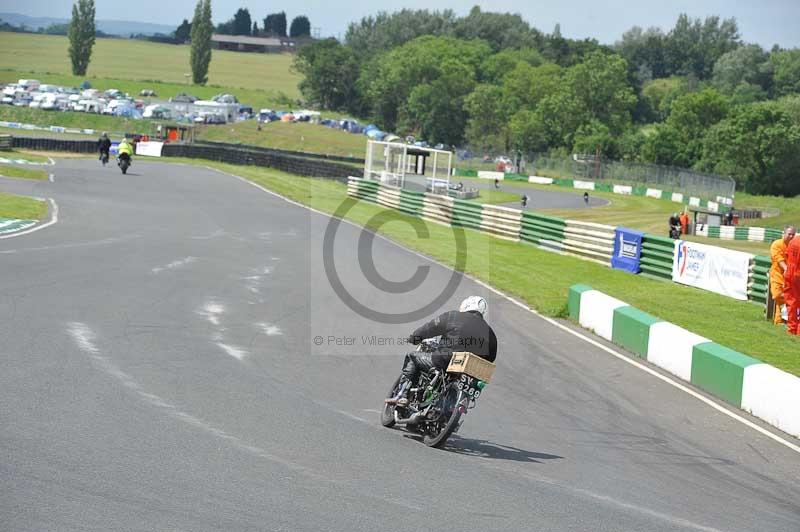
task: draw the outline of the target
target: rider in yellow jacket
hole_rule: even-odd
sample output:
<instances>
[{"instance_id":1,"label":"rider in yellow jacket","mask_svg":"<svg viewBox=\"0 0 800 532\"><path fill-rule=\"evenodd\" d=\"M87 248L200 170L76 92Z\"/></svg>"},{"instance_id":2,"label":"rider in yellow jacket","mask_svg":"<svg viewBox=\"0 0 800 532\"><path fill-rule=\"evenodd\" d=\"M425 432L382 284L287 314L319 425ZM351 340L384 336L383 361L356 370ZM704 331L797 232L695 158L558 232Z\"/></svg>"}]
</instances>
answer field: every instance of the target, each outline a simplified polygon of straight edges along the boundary
<instances>
[{"instance_id":1,"label":"rider in yellow jacket","mask_svg":"<svg viewBox=\"0 0 800 532\"><path fill-rule=\"evenodd\" d=\"M134 151L133 145L129 142L127 138L125 138L118 144L118 156L125 154L132 158Z\"/></svg>"}]
</instances>

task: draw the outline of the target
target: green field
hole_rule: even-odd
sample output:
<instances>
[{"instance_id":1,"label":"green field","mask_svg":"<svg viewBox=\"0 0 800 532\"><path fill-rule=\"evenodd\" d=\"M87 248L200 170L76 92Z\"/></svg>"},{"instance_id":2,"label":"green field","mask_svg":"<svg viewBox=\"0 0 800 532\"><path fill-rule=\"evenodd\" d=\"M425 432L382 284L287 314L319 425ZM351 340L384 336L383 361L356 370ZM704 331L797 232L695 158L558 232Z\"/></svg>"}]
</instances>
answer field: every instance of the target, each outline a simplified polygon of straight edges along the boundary
<instances>
[{"instance_id":1,"label":"green field","mask_svg":"<svg viewBox=\"0 0 800 532\"><path fill-rule=\"evenodd\" d=\"M20 178L38 180L46 180L48 177L48 172L40 169L34 169L2 164L0 164L0 176L7 177Z\"/></svg>"},{"instance_id":2,"label":"green field","mask_svg":"<svg viewBox=\"0 0 800 532\"><path fill-rule=\"evenodd\" d=\"M30 220L41 220L45 215L47 211L47 206L45 202L40 200L8 194L0 192L0 218L4 218Z\"/></svg>"},{"instance_id":3,"label":"green field","mask_svg":"<svg viewBox=\"0 0 800 532\"><path fill-rule=\"evenodd\" d=\"M280 97L280 93L293 100L300 96L297 86L301 78L290 70L293 56L289 54L242 53L213 50L208 85L216 86L203 88L190 85L189 46L161 44L127 39L96 39L86 78L99 88L113 80L144 81L149 83L137 83L125 88L118 86L113 87L138 93L141 88L158 88L153 82L172 84L164 87L159 96L173 96L170 92L187 91L203 97L230 90L242 101L256 105L260 102L248 100L259 96L257 92L263 92L264 101ZM67 37L0 32L0 70L13 71L5 74L4 78L34 77L44 82L76 84L85 79L72 77L70 61L67 55L68 43Z\"/></svg>"},{"instance_id":4,"label":"green field","mask_svg":"<svg viewBox=\"0 0 800 532\"><path fill-rule=\"evenodd\" d=\"M203 126L198 133L198 138L212 141L238 143L273 148L361 158L365 157L367 142L367 136L359 134L353 134L310 123L296 123L274 122L263 124L262 131L257 131L257 125L253 120L228 125L210 126ZM2 116L2 108L0 108L0 116Z\"/></svg>"},{"instance_id":5,"label":"green field","mask_svg":"<svg viewBox=\"0 0 800 532\"><path fill-rule=\"evenodd\" d=\"M750 355L800 376L799 342L763 319L763 307L752 303L735 301L723 296L693 288L611 269L594 263L540 250L533 246L496 239L472 230L465 230L467 242L466 272L523 301L546 315L565 317L568 287L576 283L588 284L643 310L731 348ZM329 213L333 213L346 197L346 186L333 181L300 177L262 168L237 166L203 161L204 165L242 176L290 198ZM378 228L379 232L407 247L420 251L451 267L456 263L453 229L429 222L430 239L420 239L412 224L424 223L418 219L400 214L410 224L394 223ZM364 225L383 208L367 202L359 202L347 213L347 218Z\"/></svg>"}]
</instances>

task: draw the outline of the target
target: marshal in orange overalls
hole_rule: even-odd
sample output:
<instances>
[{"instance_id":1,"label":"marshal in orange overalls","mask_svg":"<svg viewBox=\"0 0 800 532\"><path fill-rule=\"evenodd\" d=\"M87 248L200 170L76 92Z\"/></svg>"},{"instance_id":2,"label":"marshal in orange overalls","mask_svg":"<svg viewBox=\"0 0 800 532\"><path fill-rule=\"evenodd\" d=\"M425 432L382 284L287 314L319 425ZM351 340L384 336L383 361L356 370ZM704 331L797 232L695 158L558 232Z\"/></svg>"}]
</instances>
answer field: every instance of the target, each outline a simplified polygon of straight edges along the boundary
<instances>
[{"instance_id":1,"label":"marshal in orange overalls","mask_svg":"<svg viewBox=\"0 0 800 532\"><path fill-rule=\"evenodd\" d=\"M792 335L797 335L800 318L799 314L800 312L800 238L795 237L787 246L787 269L784 276L784 297L787 307L788 315L787 332Z\"/></svg>"},{"instance_id":2,"label":"marshal in orange overalls","mask_svg":"<svg viewBox=\"0 0 800 532\"><path fill-rule=\"evenodd\" d=\"M787 244L784 237L774 241L770 247L770 253L772 265L769 273L770 291L775 304L774 315L774 323L778 324L782 323L781 314L781 307L785 304L784 293L784 272L781 266L781 261L785 264L787 256Z\"/></svg>"}]
</instances>

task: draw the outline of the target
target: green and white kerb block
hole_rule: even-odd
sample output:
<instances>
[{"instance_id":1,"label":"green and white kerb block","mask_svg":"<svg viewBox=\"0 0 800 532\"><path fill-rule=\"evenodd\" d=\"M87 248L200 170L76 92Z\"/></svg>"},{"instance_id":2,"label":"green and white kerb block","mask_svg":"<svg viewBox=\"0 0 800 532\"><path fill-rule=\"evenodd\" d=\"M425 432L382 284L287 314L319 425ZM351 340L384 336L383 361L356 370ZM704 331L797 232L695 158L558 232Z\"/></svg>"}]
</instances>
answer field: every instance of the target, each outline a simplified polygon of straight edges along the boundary
<instances>
[{"instance_id":1,"label":"green and white kerb block","mask_svg":"<svg viewBox=\"0 0 800 532\"><path fill-rule=\"evenodd\" d=\"M0 218L0 235L4 234L8 234L23 230L33 226L38 222L34 220L26 220L12 219Z\"/></svg>"},{"instance_id":2,"label":"green and white kerb block","mask_svg":"<svg viewBox=\"0 0 800 532\"><path fill-rule=\"evenodd\" d=\"M800 437L800 378L718 344L675 325L641 311L621 301L585 285L574 285L569 289L568 306L570 317L599 336L626 349L634 354L717 397L746 411L795 437Z\"/></svg>"}]
</instances>

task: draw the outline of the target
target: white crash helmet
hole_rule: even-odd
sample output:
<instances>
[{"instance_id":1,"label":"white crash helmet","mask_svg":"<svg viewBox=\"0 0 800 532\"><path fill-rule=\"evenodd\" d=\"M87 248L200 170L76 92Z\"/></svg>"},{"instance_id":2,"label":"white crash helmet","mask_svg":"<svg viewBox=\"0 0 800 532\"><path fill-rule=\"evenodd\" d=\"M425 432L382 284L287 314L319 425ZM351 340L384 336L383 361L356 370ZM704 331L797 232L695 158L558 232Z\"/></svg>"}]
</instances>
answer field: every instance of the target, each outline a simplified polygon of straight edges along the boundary
<instances>
[{"instance_id":1,"label":"white crash helmet","mask_svg":"<svg viewBox=\"0 0 800 532\"><path fill-rule=\"evenodd\" d=\"M465 312L476 311L485 317L488 309L488 305L486 300L482 297L478 296L470 296L465 299L461 302L459 309L460 312Z\"/></svg>"}]
</instances>

